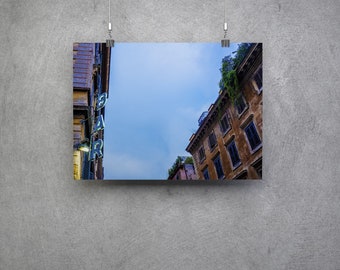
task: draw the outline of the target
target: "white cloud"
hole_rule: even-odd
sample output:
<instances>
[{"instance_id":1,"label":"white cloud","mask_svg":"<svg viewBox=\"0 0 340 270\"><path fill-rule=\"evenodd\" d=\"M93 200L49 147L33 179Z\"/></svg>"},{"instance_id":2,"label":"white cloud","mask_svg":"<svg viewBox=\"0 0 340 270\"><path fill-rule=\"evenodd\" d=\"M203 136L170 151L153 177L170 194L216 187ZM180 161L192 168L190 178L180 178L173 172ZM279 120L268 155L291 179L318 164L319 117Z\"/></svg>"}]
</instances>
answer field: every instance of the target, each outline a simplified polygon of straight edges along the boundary
<instances>
[{"instance_id":1,"label":"white cloud","mask_svg":"<svg viewBox=\"0 0 340 270\"><path fill-rule=\"evenodd\" d=\"M198 43L194 44L134 43L116 44L112 52L110 86L110 95L106 108L105 125L105 152L104 156L105 172L105 179L114 175L115 179L157 179L166 177L167 170L175 160L178 155L188 155L185 149L189 142L190 135L198 129L198 119L202 113L208 109L218 96L219 65L222 58L220 46Z\"/></svg>"}]
</instances>

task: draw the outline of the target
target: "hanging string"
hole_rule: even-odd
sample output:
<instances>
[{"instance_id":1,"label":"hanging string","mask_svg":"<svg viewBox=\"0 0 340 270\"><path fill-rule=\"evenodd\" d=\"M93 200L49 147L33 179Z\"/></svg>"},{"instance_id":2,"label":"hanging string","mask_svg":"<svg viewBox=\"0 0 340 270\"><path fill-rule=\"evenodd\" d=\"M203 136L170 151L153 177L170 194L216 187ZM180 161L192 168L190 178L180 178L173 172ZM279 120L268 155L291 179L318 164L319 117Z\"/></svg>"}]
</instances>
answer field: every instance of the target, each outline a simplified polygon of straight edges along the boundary
<instances>
[{"instance_id":1,"label":"hanging string","mask_svg":"<svg viewBox=\"0 0 340 270\"><path fill-rule=\"evenodd\" d=\"M228 26L226 20L226 0L224 2L224 29L225 35L224 33L224 38L226 38L227 30L228 30Z\"/></svg>"},{"instance_id":2,"label":"hanging string","mask_svg":"<svg viewBox=\"0 0 340 270\"><path fill-rule=\"evenodd\" d=\"M108 25L108 29L109 37L111 38L112 27L111 26L111 6L110 2L112 1L108 0L108 10L109 16L108 20L109 24Z\"/></svg>"},{"instance_id":3,"label":"hanging string","mask_svg":"<svg viewBox=\"0 0 340 270\"><path fill-rule=\"evenodd\" d=\"M109 37L106 41L107 48L108 47L113 47L114 45L114 40L112 38L112 32L111 15L111 5L110 0L108 0L108 33Z\"/></svg>"},{"instance_id":4,"label":"hanging string","mask_svg":"<svg viewBox=\"0 0 340 270\"><path fill-rule=\"evenodd\" d=\"M226 19L226 0L224 0L224 39L221 40L221 46L224 47L229 47L230 41L227 39L226 38L227 34L228 26Z\"/></svg>"}]
</instances>

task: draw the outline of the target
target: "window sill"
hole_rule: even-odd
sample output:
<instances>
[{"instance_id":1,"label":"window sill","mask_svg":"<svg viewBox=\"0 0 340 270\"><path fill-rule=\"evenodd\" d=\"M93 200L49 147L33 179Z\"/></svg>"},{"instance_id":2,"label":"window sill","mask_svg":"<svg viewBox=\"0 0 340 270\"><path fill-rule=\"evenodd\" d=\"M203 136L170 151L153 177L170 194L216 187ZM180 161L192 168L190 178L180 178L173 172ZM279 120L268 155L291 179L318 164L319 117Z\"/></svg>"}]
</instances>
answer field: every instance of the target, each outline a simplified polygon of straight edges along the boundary
<instances>
[{"instance_id":1,"label":"window sill","mask_svg":"<svg viewBox=\"0 0 340 270\"><path fill-rule=\"evenodd\" d=\"M256 154L255 153L262 148L262 143L260 144L256 147L255 148L250 150L251 155L252 154Z\"/></svg>"},{"instance_id":2,"label":"window sill","mask_svg":"<svg viewBox=\"0 0 340 270\"><path fill-rule=\"evenodd\" d=\"M211 148L210 149L210 153L211 153L216 149L217 145L217 143Z\"/></svg>"},{"instance_id":3,"label":"window sill","mask_svg":"<svg viewBox=\"0 0 340 270\"><path fill-rule=\"evenodd\" d=\"M233 166L232 170L234 171L239 168L242 164L242 162L237 163L235 166Z\"/></svg>"},{"instance_id":4,"label":"window sill","mask_svg":"<svg viewBox=\"0 0 340 270\"><path fill-rule=\"evenodd\" d=\"M257 95L261 95L262 93L263 88L262 86L259 90L257 87L253 86L253 90Z\"/></svg>"},{"instance_id":5,"label":"window sill","mask_svg":"<svg viewBox=\"0 0 340 270\"><path fill-rule=\"evenodd\" d=\"M198 161L200 162L198 163L203 164L206 159L206 157L205 157L201 160Z\"/></svg>"},{"instance_id":6,"label":"window sill","mask_svg":"<svg viewBox=\"0 0 340 270\"><path fill-rule=\"evenodd\" d=\"M231 129L231 127L228 128L230 129L228 129L224 132L222 133L222 137L224 137L228 134Z\"/></svg>"},{"instance_id":7,"label":"window sill","mask_svg":"<svg viewBox=\"0 0 340 270\"><path fill-rule=\"evenodd\" d=\"M249 105L247 105L245 109L240 113L237 112L238 116L238 120L239 119L248 111L249 107Z\"/></svg>"}]
</instances>

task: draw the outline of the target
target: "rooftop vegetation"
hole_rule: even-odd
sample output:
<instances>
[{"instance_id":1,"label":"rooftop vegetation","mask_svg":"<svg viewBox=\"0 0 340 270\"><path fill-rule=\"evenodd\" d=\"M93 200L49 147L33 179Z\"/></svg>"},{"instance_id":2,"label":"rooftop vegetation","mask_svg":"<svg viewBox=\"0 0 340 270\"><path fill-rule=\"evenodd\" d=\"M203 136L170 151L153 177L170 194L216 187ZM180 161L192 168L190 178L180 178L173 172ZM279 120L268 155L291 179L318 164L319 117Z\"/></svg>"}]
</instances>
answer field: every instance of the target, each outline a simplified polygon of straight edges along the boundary
<instances>
[{"instance_id":1,"label":"rooftop vegetation","mask_svg":"<svg viewBox=\"0 0 340 270\"><path fill-rule=\"evenodd\" d=\"M177 156L177 157L174 163L170 169L168 171L168 177L172 177L173 175L178 169L182 164L193 164L193 160L192 157L183 157Z\"/></svg>"},{"instance_id":2,"label":"rooftop vegetation","mask_svg":"<svg viewBox=\"0 0 340 270\"><path fill-rule=\"evenodd\" d=\"M236 54L227 56L222 59L222 66L220 69L221 75L222 77L219 83L220 90L226 91L232 103L235 104L240 95L239 84L236 71L237 68L243 60L247 53L252 43L242 43L238 45L238 49L234 53Z\"/></svg>"}]
</instances>

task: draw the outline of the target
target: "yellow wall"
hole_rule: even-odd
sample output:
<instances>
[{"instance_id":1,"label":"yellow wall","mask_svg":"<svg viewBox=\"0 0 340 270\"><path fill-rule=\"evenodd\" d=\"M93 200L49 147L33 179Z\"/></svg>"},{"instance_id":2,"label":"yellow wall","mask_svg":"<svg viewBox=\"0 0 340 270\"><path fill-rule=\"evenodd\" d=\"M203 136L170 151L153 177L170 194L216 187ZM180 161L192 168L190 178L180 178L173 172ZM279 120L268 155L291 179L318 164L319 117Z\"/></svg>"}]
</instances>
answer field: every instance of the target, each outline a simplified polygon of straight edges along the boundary
<instances>
[{"instance_id":1,"label":"yellow wall","mask_svg":"<svg viewBox=\"0 0 340 270\"><path fill-rule=\"evenodd\" d=\"M73 154L73 160L74 176L74 180L80 180L81 178L81 158L80 151L76 150L75 150Z\"/></svg>"}]
</instances>

